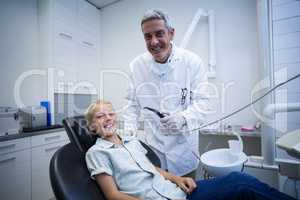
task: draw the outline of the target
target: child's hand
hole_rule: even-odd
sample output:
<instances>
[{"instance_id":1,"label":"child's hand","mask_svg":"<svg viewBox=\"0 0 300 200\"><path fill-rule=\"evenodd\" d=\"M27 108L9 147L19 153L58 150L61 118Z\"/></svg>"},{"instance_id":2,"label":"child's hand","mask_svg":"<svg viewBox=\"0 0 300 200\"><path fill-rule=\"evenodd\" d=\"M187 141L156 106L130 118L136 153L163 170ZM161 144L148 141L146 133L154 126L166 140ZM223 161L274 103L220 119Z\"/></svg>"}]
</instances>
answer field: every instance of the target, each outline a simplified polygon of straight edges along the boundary
<instances>
[{"instance_id":1,"label":"child's hand","mask_svg":"<svg viewBox=\"0 0 300 200\"><path fill-rule=\"evenodd\" d=\"M188 177L177 177L176 179L176 183L182 190L188 194L191 194L192 192L197 186L195 182L192 178Z\"/></svg>"}]
</instances>

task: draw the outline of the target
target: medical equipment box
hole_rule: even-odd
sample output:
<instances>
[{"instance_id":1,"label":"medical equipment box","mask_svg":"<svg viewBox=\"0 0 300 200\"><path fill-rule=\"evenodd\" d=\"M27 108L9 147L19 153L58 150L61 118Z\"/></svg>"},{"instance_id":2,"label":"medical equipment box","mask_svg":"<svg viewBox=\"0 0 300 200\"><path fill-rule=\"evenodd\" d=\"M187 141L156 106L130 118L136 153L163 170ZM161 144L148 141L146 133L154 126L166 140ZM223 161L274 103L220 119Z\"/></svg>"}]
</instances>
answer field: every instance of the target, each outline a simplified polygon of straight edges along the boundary
<instances>
[{"instance_id":1,"label":"medical equipment box","mask_svg":"<svg viewBox=\"0 0 300 200\"><path fill-rule=\"evenodd\" d=\"M41 106L27 106L29 107L21 108L20 111L20 116L21 124L23 128L31 128L47 126L47 112L45 107Z\"/></svg>"},{"instance_id":2,"label":"medical equipment box","mask_svg":"<svg viewBox=\"0 0 300 200\"><path fill-rule=\"evenodd\" d=\"M20 133L21 131L19 117L19 113L17 108L9 107L0 107L0 136L2 136Z\"/></svg>"}]
</instances>

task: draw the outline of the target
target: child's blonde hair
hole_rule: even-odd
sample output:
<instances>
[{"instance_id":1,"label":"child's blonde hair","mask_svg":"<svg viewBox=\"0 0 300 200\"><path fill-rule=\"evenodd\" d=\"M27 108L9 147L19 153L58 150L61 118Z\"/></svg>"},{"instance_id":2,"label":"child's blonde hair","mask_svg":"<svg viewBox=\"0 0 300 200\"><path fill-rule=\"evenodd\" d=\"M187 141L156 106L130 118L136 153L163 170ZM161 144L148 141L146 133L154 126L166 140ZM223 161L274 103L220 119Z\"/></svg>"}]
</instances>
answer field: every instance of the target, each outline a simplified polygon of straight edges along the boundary
<instances>
[{"instance_id":1,"label":"child's blonde hair","mask_svg":"<svg viewBox=\"0 0 300 200\"><path fill-rule=\"evenodd\" d=\"M90 104L85 113L85 117L87 121L87 126L89 129L92 123L93 118L95 114L97 106L103 105L107 104L112 105L112 103L108 101L102 100L97 100L97 101Z\"/></svg>"}]
</instances>

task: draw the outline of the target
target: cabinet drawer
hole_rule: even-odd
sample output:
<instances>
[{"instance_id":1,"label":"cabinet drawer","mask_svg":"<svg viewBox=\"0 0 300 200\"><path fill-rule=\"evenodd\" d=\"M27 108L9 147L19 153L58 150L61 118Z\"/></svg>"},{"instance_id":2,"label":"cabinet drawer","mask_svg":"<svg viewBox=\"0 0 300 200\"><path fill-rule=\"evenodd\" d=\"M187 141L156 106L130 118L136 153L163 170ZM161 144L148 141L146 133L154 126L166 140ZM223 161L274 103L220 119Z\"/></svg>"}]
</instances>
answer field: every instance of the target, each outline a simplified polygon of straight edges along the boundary
<instances>
[{"instance_id":1,"label":"cabinet drawer","mask_svg":"<svg viewBox=\"0 0 300 200\"><path fill-rule=\"evenodd\" d=\"M75 30L74 26L69 26L62 22L63 21L56 20L54 23L54 32L55 38L57 38L69 40L73 40L75 39L74 34L75 36Z\"/></svg>"},{"instance_id":2,"label":"cabinet drawer","mask_svg":"<svg viewBox=\"0 0 300 200\"><path fill-rule=\"evenodd\" d=\"M28 137L26 138L17 139L3 142L0 142L0 154L3 154L17 151L30 148L30 138Z\"/></svg>"},{"instance_id":3,"label":"cabinet drawer","mask_svg":"<svg viewBox=\"0 0 300 200\"><path fill-rule=\"evenodd\" d=\"M65 145L69 141L61 141L63 142L59 142L36 147L32 148L32 197L31 199L33 200L50 199L54 197L54 195L52 191L49 176L49 167L50 161L54 153L60 148Z\"/></svg>"},{"instance_id":4,"label":"cabinet drawer","mask_svg":"<svg viewBox=\"0 0 300 200\"><path fill-rule=\"evenodd\" d=\"M79 38L80 46L86 47L87 48L96 49L98 45L97 44L98 40L97 36L94 36L85 31L80 31L79 34Z\"/></svg>"},{"instance_id":5,"label":"cabinet drawer","mask_svg":"<svg viewBox=\"0 0 300 200\"><path fill-rule=\"evenodd\" d=\"M48 144L54 143L62 141L68 140L68 137L66 132L65 131L61 131L59 132L55 132L47 134L35 136L31 137L31 143L32 147Z\"/></svg>"},{"instance_id":6,"label":"cabinet drawer","mask_svg":"<svg viewBox=\"0 0 300 200\"><path fill-rule=\"evenodd\" d=\"M74 68L74 66L76 62L75 45L76 45L74 38L74 33L73 35L72 29L67 27L63 28L56 27L54 34L53 43L53 61L55 65L62 66L68 66Z\"/></svg>"},{"instance_id":7,"label":"cabinet drawer","mask_svg":"<svg viewBox=\"0 0 300 200\"><path fill-rule=\"evenodd\" d=\"M28 150L24 150L16 152L0 155L0 185L1 185L0 189L1 199L14 199L31 200L31 182L30 153L30 149L26 149Z\"/></svg>"},{"instance_id":8,"label":"cabinet drawer","mask_svg":"<svg viewBox=\"0 0 300 200\"><path fill-rule=\"evenodd\" d=\"M33 174L41 172L46 172L45 175L46 176L48 177L48 173L50 161L55 152L63 146L67 144L69 142L67 141L61 141L59 142L53 143L41 146L37 146L32 148L31 152L32 160L32 168Z\"/></svg>"}]
</instances>

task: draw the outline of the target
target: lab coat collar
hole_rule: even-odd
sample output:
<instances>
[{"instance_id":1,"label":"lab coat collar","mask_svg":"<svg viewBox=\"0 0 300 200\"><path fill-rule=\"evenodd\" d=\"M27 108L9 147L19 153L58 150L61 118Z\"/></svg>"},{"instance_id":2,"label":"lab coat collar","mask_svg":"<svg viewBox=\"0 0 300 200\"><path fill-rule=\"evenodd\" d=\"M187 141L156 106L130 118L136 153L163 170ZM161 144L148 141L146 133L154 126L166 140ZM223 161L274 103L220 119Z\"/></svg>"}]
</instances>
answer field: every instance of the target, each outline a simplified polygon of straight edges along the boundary
<instances>
[{"instance_id":1,"label":"lab coat collar","mask_svg":"<svg viewBox=\"0 0 300 200\"><path fill-rule=\"evenodd\" d=\"M113 148L117 146L117 145L111 142L106 140L99 137L98 139L97 137L96 144L98 145L102 148L108 149L109 148ZM122 137L119 135L118 135L122 141L123 145L124 144L130 141L133 138L127 137Z\"/></svg>"},{"instance_id":2,"label":"lab coat collar","mask_svg":"<svg viewBox=\"0 0 300 200\"><path fill-rule=\"evenodd\" d=\"M178 61L177 50L177 48L173 42L171 42L172 48L172 50L170 55L166 62L167 63L157 63L152 56L152 61L150 69L151 69L151 71L160 77L161 77L168 73L172 71L175 67L174 63Z\"/></svg>"}]
</instances>

